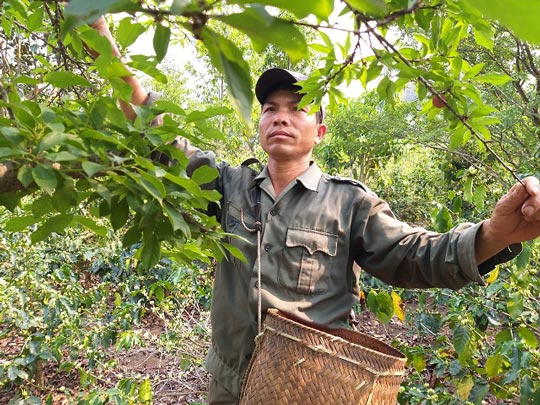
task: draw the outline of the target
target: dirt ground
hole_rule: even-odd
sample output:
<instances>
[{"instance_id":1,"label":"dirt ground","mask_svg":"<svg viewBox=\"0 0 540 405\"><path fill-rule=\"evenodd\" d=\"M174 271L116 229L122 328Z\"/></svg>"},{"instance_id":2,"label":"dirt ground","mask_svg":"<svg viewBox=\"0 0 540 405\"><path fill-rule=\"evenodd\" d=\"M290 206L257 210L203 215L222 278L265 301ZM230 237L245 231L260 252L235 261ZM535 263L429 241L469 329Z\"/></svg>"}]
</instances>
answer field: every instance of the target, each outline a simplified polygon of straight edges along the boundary
<instances>
[{"instance_id":1,"label":"dirt ground","mask_svg":"<svg viewBox=\"0 0 540 405\"><path fill-rule=\"evenodd\" d=\"M170 332L165 322L157 316L147 315L144 320L139 331L144 343L127 351L110 350L108 354L114 365L111 369L103 369L97 374L99 385L106 389L115 385L119 379L128 377L141 381L147 378L152 382L153 404L158 405L204 404L206 396L206 388L209 377L203 366L203 360L209 344L208 339L195 334L185 336L177 346L164 348L159 342L162 335ZM54 363L44 367L43 372L45 389L35 389L31 394L44 398L52 392L54 405L72 405L75 394L82 391L78 385L79 375L76 371L67 372L58 370ZM390 344L395 338L411 345L425 344L427 342L419 342L417 337L411 334L408 327L395 318L386 324L382 324L368 311L363 311L358 317L359 322L358 330ZM6 355L20 350L22 341L0 339L0 351ZM0 387L0 404L7 404L14 391L3 391ZM187 313L184 317L188 330L194 322L200 322L200 319L191 319ZM432 377L427 370L425 376L427 382L431 382ZM497 404L497 402L486 400L485 405Z\"/></svg>"}]
</instances>

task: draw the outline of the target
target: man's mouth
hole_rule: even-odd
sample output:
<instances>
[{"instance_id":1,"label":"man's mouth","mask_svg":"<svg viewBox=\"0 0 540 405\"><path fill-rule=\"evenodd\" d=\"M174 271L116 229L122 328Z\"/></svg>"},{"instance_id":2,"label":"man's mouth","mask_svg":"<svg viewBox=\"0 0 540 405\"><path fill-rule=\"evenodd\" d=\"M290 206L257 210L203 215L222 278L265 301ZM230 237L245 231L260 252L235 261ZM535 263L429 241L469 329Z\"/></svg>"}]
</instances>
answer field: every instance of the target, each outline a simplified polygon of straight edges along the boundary
<instances>
[{"instance_id":1,"label":"man's mouth","mask_svg":"<svg viewBox=\"0 0 540 405\"><path fill-rule=\"evenodd\" d=\"M288 133L285 131L275 131L270 134L269 138L282 137L286 137L291 138L292 136Z\"/></svg>"}]
</instances>

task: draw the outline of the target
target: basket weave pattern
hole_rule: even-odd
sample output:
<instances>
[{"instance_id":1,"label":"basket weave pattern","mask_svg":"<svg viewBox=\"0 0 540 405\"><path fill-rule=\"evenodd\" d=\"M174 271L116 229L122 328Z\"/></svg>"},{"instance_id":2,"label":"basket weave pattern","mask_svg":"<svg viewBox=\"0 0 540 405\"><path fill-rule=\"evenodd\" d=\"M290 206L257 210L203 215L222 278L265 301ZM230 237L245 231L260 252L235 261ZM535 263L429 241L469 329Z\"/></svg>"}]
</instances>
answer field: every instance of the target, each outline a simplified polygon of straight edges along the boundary
<instances>
[{"instance_id":1,"label":"basket weave pattern","mask_svg":"<svg viewBox=\"0 0 540 405\"><path fill-rule=\"evenodd\" d=\"M403 378L406 358L401 352L384 343L359 332L343 329L327 329L310 326L297 322L276 310L270 309L267 314L263 333L257 337L256 348L248 369L242 390L240 404L245 405L267 404L300 405L325 405L344 404L395 405L400 384Z\"/></svg>"}]
</instances>

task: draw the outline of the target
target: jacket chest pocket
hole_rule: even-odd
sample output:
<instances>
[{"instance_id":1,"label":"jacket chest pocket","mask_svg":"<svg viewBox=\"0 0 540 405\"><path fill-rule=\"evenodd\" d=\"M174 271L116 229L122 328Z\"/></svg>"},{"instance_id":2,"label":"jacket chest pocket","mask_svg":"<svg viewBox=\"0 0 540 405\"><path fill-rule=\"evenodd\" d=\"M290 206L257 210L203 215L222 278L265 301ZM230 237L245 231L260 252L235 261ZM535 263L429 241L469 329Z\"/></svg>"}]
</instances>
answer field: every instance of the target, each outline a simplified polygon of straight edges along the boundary
<instances>
[{"instance_id":1,"label":"jacket chest pocket","mask_svg":"<svg viewBox=\"0 0 540 405\"><path fill-rule=\"evenodd\" d=\"M278 277L281 285L298 293L305 294L315 294L324 292L328 289L330 268L332 258L336 256L338 240L337 235L313 230L293 228L287 229L286 246L283 253L283 259L280 265Z\"/></svg>"},{"instance_id":2,"label":"jacket chest pocket","mask_svg":"<svg viewBox=\"0 0 540 405\"><path fill-rule=\"evenodd\" d=\"M250 214L245 212L245 210L239 207L232 202L228 201L225 205L225 212L226 214L224 223L222 223L224 230L228 233L236 235L237 237L229 236L226 241L240 249L249 263L253 264L256 250L256 220ZM235 263L236 267L248 266L235 257L232 257L233 262Z\"/></svg>"}]
</instances>

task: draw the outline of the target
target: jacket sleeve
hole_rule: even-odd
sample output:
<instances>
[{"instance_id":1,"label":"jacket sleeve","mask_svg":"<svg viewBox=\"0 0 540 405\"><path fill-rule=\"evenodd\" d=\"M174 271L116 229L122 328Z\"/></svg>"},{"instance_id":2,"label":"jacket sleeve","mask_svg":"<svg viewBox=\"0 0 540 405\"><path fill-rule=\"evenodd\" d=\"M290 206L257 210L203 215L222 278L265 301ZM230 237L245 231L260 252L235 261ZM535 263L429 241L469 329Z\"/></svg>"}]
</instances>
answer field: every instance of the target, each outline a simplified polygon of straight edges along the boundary
<instances>
[{"instance_id":1,"label":"jacket sleeve","mask_svg":"<svg viewBox=\"0 0 540 405\"><path fill-rule=\"evenodd\" d=\"M356 249L355 261L367 272L389 284L401 287L416 288L443 287L457 289L473 282L485 285L482 275L492 270L496 264L509 260L517 255L521 249L521 245L512 245L478 267L475 257L475 242L477 233L482 224L463 223L444 233L438 233L411 226L396 219L387 203L368 192L362 202L359 215L359 221L353 239Z\"/></svg>"}]
</instances>

